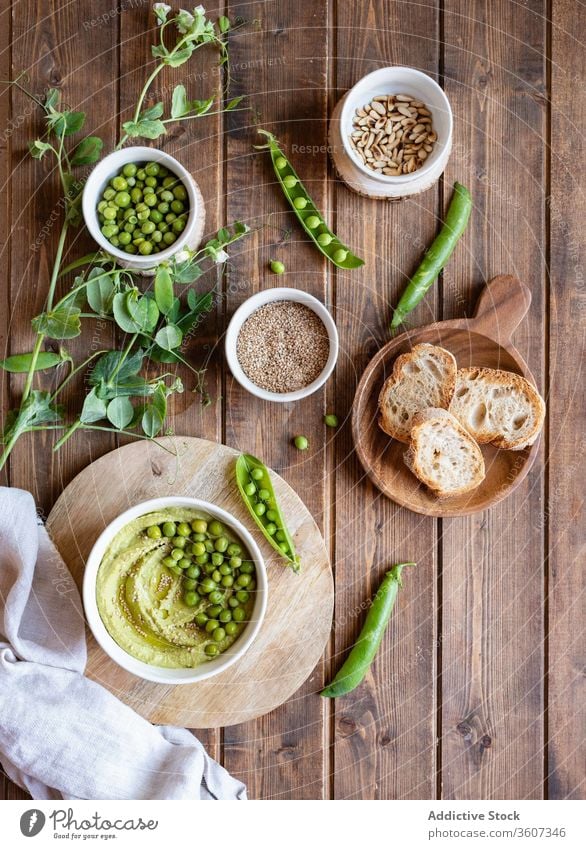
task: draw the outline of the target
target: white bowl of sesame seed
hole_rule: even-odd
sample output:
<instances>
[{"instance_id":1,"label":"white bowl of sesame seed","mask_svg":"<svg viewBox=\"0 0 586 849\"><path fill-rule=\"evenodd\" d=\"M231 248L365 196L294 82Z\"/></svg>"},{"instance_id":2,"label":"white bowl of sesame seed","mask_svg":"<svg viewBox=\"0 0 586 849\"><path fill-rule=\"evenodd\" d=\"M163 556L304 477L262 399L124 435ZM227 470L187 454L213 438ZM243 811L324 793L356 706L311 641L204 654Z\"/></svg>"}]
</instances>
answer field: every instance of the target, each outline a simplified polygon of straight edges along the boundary
<instances>
[{"instance_id":1,"label":"white bowl of sesame seed","mask_svg":"<svg viewBox=\"0 0 586 849\"><path fill-rule=\"evenodd\" d=\"M329 378L337 361L339 346L337 328L329 311L318 299L306 292L291 288L280 287L264 290L247 299L235 312L228 326L225 341L226 359L234 377L248 392L264 400L283 403L297 401L316 392Z\"/></svg>"}]
</instances>

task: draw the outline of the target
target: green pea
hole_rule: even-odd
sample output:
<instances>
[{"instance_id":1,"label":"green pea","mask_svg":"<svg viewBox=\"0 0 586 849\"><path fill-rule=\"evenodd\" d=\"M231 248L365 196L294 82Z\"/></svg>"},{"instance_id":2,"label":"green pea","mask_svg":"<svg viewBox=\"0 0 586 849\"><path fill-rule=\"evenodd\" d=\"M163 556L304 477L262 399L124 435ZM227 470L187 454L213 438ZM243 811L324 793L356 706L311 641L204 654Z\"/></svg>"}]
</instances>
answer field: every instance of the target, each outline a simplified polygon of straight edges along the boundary
<instances>
[{"instance_id":1,"label":"green pea","mask_svg":"<svg viewBox=\"0 0 586 849\"><path fill-rule=\"evenodd\" d=\"M333 257L334 261L340 263L344 261L347 258L348 252L347 250L340 248L334 252Z\"/></svg>"},{"instance_id":2,"label":"green pea","mask_svg":"<svg viewBox=\"0 0 586 849\"><path fill-rule=\"evenodd\" d=\"M278 530L275 535L277 540L283 542L281 541L286 541L286 536L283 530Z\"/></svg>"},{"instance_id":3,"label":"green pea","mask_svg":"<svg viewBox=\"0 0 586 849\"><path fill-rule=\"evenodd\" d=\"M127 189L128 185L126 179L122 176L117 176L112 179L111 182L112 187L117 191L123 191Z\"/></svg>"},{"instance_id":4,"label":"green pea","mask_svg":"<svg viewBox=\"0 0 586 849\"><path fill-rule=\"evenodd\" d=\"M253 563L247 562L242 563L242 564L240 568L241 573L248 574L254 574L255 570L255 567Z\"/></svg>"},{"instance_id":5,"label":"green pea","mask_svg":"<svg viewBox=\"0 0 586 849\"><path fill-rule=\"evenodd\" d=\"M213 592L209 594L209 598L210 602L214 605L220 605L221 610L221 603L224 597L222 592L218 590L214 590ZM210 608L210 615L215 617L216 613L212 613ZM219 609L217 612L219 613Z\"/></svg>"},{"instance_id":6,"label":"green pea","mask_svg":"<svg viewBox=\"0 0 586 849\"><path fill-rule=\"evenodd\" d=\"M238 631L238 627L237 623L231 622L227 622L224 627L225 627L226 634L229 636L234 636Z\"/></svg>"},{"instance_id":7,"label":"green pea","mask_svg":"<svg viewBox=\"0 0 586 849\"><path fill-rule=\"evenodd\" d=\"M144 202L147 207L151 208L151 218L152 216L152 212L159 211L153 209L157 203L157 199L155 194L145 194L144 198Z\"/></svg>"},{"instance_id":8,"label":"green pea","mask_svg":"<svg viewBox=\"0 0 586 849\"><path fill-rule=\"evenodd\" d=\"M270 268L272 272L278 275L285 273L285 264L280 261L274 260L270 260Z\"/></svg>"},{"instance_id":9,"label":"green pea","mask_svg":"<svg viewBox=\"0 0 586 849\"><path fill-rule=\"evenodd\" d=\"M180 218L173 221L172 228L175 233L179 233L183 231L186 223L184 219Z\"/></svg>"},{"instance_id":10,"label":"green pea","mask_svg":"<svg viewBox=\"0 0 586 849\"><path fill-rule=\"evenodd\" d=\"M236 580L236 586L243 588L245 588L249 586L251 579L249 575L244 574L239 576Z\"/></svg>"},{"instance_id":11,"label":"green pea","mask_svg":"<svg viewBox=\"0 0 586 849\"><path fill-rule=\"evenodd\" d=\"M189 558L185 557L184 557L177 561L178 565L182 570L186 570L191 567L192 563L192 562Z\"/></svg>"},{"instance_id":12,"label":"green pea","mask_svg":"<svg viewBox=\"0 0 586 849\"><path fill-rule=\"evenodd\" d=\"M173 194L175 198L181 201L185 201L187 198L187 192L184 186L178 184L173 190Z\"/></svg>"},{"instance_id":13,"label":"green pea","mask_svg":"<svg viewBox=\"0 0 586 849\"><path fill-rule=\"evenodd\" d=\"M235 608L239 606L239 602L237 598L233 596L228 599L228 606L232 608Z\"/></svg>"},{"instance_id":14,"label":"green pea","mask_svg":"<svg viewBox=\"0 0 586 849\"><path fill-rule=\"evenodd\" d=\"M217 569L212 572L211 576L213 580L218 584L221 580L222 576L220 572Z\"/></svg>"},{"instance_id":15,"label":"green pea","mask_svg":"<svg viewBox=\"0 0 586 849\"><path fill-rule=\"evenodd\" d=\"M185 537L177 536L172 539L172 543L174 548L185 549L188 541Z\"/></svg>"},{"instance_id":16,"label":"green pea","mask_svg":"<svg viewBox=\"0 0 586 849\"><path fill-rule=\"evenodd\" d=\"M200 542L196 542L192 545L191 550L193 555L198 556L202 555L202 554L206 553L206 549L204 544Z\"/></svg>"},{"instance_id":17,"label":"green pea","mask_svg":"<svg viewBox=\"0 0 586 849\"><path fill-rule=\"evenodd\" d=\"M244 490L247 496L252 497L256 492L256 487L254 483L250 482L244 486Z\"/></svg>"},{"instance_id":18,"label":"green pea","mask_svg":"<svg viewBox=\"0 0 586 849\"><path fill-rule=\"evenodd\" d=\"M177 563L174 563L174 565L168 567L171 572L178 576L182 576L183 574L182 570L178 565Z\"/></svg>"},{"instance_id":19,"label":"green pea","mask_svg":"<svg viewBox=\"0 0 586 849\"><path fill-rule=\"evenodd\" d=\"M292 175L288 175L284 177L283 182L285 186L286 187L290 189L294 187L295 187L298 181L296 177Z\"/></svg>"},{"instance_id":20,"label":"green pea","mask_svg":"<svg viewBox=\"0 0 586 849\"><path fill-rule=\"evenodd\" d=\"M115 196L114 200L118 207L125 208L129 206L131 202L131 198L129 193L125 191L120 191Z\"/></svg>"},{"instance_id":21,"label":"green pea","mask_svg":"<svg viewBox=\"0 0 586 849\"><path fill-rule=\"evenodd\" d=\"M171 557L172 557L174 561L178 561L183 558L183 552L181 549L175 548L171 551Z\"/></svg>"},{"instance_id":22,"label":"green pea","mask_svg":"<svg viewBox=\"0 0 586 849\"><path fill-rule=\"evenodd\" d=\"M321 247L327 247L333 241L333 237L328 233L322 233L317 236L317 241Z\"/></svg>"},{"instance_id":23,"label":"green pea","mask_svg":"<svg viewBox=\"0 0 586 849\"><path fill-rule=\"evenodd\" d=\"M275 164L278 169L281 170L286 167L287 163L287 160L283 157L277 157L275 160Z\"/></svg>"},{"instance_id":24,"label":"green pea","mask_svg":"<svg viewBox=\"0 0 586 849\"><path fill-rule=\"evenodd\" d=\"M234 582L234 578L230 575L226 575L221 578L221 583L224 588L231 588Z\"/></svg>"},{"instance_id":25,"label":"green pea","mask_svg":"<svg viewBox=\"0 0 586 849\"><path fill-rule=\"evenodd\" d=\"M212 592L217 589L217 584L209 577L205 577L202 581L200 585L201 588L204 593L208 594Z\"/></svg>"},{"instance_id":26,"label":"green pea","mask_svg":"<svg viewBox=\"0 0 586 849\"><path fill-rule=\"evenodd\" d=\"M207 564L209 560L209 554L206 550L203 554L196 556L196 562L201 565Z\"/></svg>"},{"instance_id":27,"label":"green pea","mask_svg":"<svg viewBox=\"0 0 586 849\"><path fill-rule=\"evenodd\" d=\"M213 632L219 625L219 621L212 619L208 619L205 626L205 630L209 633Z\"/></svg>"},{"instance_id":28,"label":"green pea","mask_svg":"<svg viewBox=\"0 0 586 849\"><path fill-rule=\"evenodd\" d=\"M250 598L250 593L245 590L238 590L236 593L236 597L237 601L243 604L247 603L248 602Z\"/></svg>"},{"instance_id":29,"label":"green pea","mask_svg":"<svg viewBox=\"0 0 586 849\"><path fill-rule=\"evenodd\" d=\"M169 204L167 203L162 202L157 205L157 210L163 215L167 214L169 211Z\"/></svg>"},{"instance_id":30,"label":"green pea","mask_svg":"<svg viewBox=\"0 0 586 849\"><path fill-rule=\"evenodd\" d=\"M220 612L220 613L218 617L219 621L223 623L231 622L232 618L232 613L229 609L225 609Z\"/></svg>"},{"instance_id":31,"label":"green pea","mask_svg":"<svg viewBox=\"0 0 586 849\"><path fill-rule=\"evenodd\" d=\"M172 211L173 212L177 214L182 213L184 210L184 205L181 201L175 200L171 202L170 207Z\"/></svg>"},{"instance_id":32,"label":"green pea","mask_svg":"<svg viewBox=\"0 0 586 849\"><path fill-rule=\"evenodd\" d=\"M150 219L148 219L152 221L156 223L154 224L158 224L163 221L163 216L157 209L153 209L151 210Z\"/></svg>"},{"instance_id":33,"label":"green pea","mask_svg":"<svg viewBox=\"0 0 586 849\"><path fill-rule=\"evenodd\" d=\"M254 480L258 481L262 479L263 477L263 473L262 469L258 468L253 468L251 472L251 478Z\"/></svg>"},{"instance_id":34,"label":"green pea","mask_svg":"<svg viewBox=\"0 0 586 849\"><path fill-rule=\"evenodd\" d=\"M212 619L217 619L222 609L221 605L216 604L207 608L207 612L208 616Z\"/></svg>"},{"instance_id":35,"label":"green pea","mask_svg":"<svg viewBox=\"0 0 586 849\"><path fill-rule=\"evenodd\" d=\"M220 642L225 639L226 635L226 631L223 627L219 627L212 633L212 637L215 642Z\"/></svg>"},{"instance_id":36,"label":"green pea","mask_svg":"<svg viewBox=\"0 0 586 849\"><path fill-rule=\"evenodd\" d=\"M154 177L158 175L160 170L159 164L155 162L149 162L145 167L145 173L150 177Z\"/></svg>"},{"instance_id":37,"label":"green pea","mask_svg":"<svg viewBox=\"0 0 586 849\"><path fill-rule=\"evenodd\" d=\"M139 252L143 255L149 255L152 253L153 247L152 243L149 241L143 241L139 246Z\"/></svg>"},{"instance_id":38,"label":"green pea","mask_svg":"<svg viewBox=\"0 0 586 849\"><path fill-rule=\"evenodd\" d=\"M103 193L103 198L107 201L112 200L115 196L116 192L113 188L109 187Z\"/></svg>"},{"instance_id":39,"label":"green pea","mask_svg":"<svg viewBox=\"0 0 586 849\"><path fill-rule=\"evenodd\" d=\"M232 572L231 566L226 563L222 563L219 567L219 571L221 575L230 575Z\"/></svg>"},{"instance_id":40,"label":"green pea","mask_svg":"<svg viewBox=\"0 0 586 849\"><path fill-rule=\"evenodd\" d=\"M190 565L186 570L186 574L189 579L196 579L200 576L201 572L198 566L194 565Z\"/></svg>"},{"instance_id":41,"label":"green pea","mask_svg":"<svg viewBox=\"0 0 586 849\"><path fill-rule=\"evenodd\" d=\"M177 527L177 534L181 537L188 537L191 532L191 528L189 524L185 522L180 522Z\"/></svg>"},{"instance_id":42,"label":"green pea","mask_svg":"<svg viewBox=\"0 0 586 849\"><path fill-rule=\"evenodd\" d=\"M203 612L200 613L195 616L195 621L198 626L203 627L204 627L208 620L208 616Z\"/></svg>"},{"instance_id":43,"label":"green pea","mask_svg":"<svg viewBox=\"0 0 586 849\"><path fill-rule=\"evenodd\" d=\"M275 523L271 522L269 522L269 523L265 525L265 529L268 534L272 536L276 533L277 527Z\"/></svg>"},{"instance_id":44,"label":"green pea","mask_svg":"<svg viewBox=\"0 0 586 849\"><path fill-rule=\"evenodd\" d=\"M127 163L123 168L123 172L124 176L129 177L135 177L137 170L137 166L133 163Z\"/></svg>"},{"instance_id":45,"label":"green pea","mask_svg":"<svg viewBox=\"0 0 586 849\"><path fill-rule=\"evenodd\" d=\"M206 645L204 650L206 654L210 657L214 657L219 653L219 649L218 646L213 643L209 643L211 644Z\"/></svg>"},{"instance_id":46,"label":"green pea","mask_svg":"<svg viewBox=\"0 0 586 849\"><path fill-rule=\"evenodd\" d=\"M309 215L305 221L306 226L311 229L318 227L321 222L318 216L313 215Z\"/></svg>"},{"instance_id":47,"label":"green pea","mask_svg":"<svg viewBox=\"0 0 586 849\"><path fill-rule=\"evenodd\" d=\"M221 536L216 539L215 543L215 547L216 551L223 553L228 549L229 541L225 536Z\"/></svg>"},{"instance_id":48,"label":"green pea","mask_svg":"<svg viewBox=\"0 0 586 849\"><path fill-rule=\"evenodd\" d=\"M116 210L110 207L108 207L103 211L103 216L106 220L111 221L115 220L117 216L117 214Z\"/></svg>"},{"instance_id":49,"label":"green pea","mask_svg":"<svg viewBox=\"0 0 586 849\"><path fill-rule=\"evenodd\" d=\"M263 501L268 501L270 498L270 493L268 490L264 489L260 489L258 493L258 497Z\"/></svg>"},{"instance_id":50,"label":"green pea","mask_svg":"<svg viewBox=\"0 0 586 849\"><path fill-rule=\"evenodd\" d=\"M298 210L302 210L306 207L308 202L306 198L301 196L293 199L293 206Z\"/></svg>"},{"instance_id":51,"label":"green pea","mask_svg":"<svg viewBox=\"0 0 586 849\"><path fill-rule=\"evenodd\" d=\"M334 428L338 426L338 417L334 414L326 414L324 417L324 422L326 426Z\"/></svg>"},{"instance_id":52,"label":"green pea","mask_svg":"<svg viewBox=\"0 0 586 849\"><path fill-rule=\"evenodd\" d=\"M183 583L183 588L186 590L195 590L197 586L197 581L192 579L186 578L184 576Z\"/></svg>"},{"instance_id":53,"label":"green pea","mask_svg":"<svg viewBox=\"0 0 586 849\"><path fill-rule=\"evenodd\" d=\"M218 552L214 552L211 556L211 561L214 566L218 567L222 565L224 561L224 555Z\"/></svg>"},{"instance_id":54,"label":"green pea","mask_svg":"<svg viewBox=\"0 0 586 849\"><path fill-rule=\"evenodd\" d=\"M205 543L204 543L206 548L206 552L210 553L210 554L215 551L214 544L213 540L209 539L206 539Z\"/></svg>"},{"instance_id":55,"label":"green pea","mask_svg":"<svg viewBox=\"0 0 586 849\"><path fill-rule=\"evenodd\" d=\"M228 546L227 553L230 556L239 556L242 554L242 550L241 546L236 543L232 543Z\"/></svg>"},{"instance_id":56,"label":"green pea","mask_svg":"<svg viewBox=\"0 0 586 849\"><path fill-rule=\"evenodd\" d=\"M195 519L191 524L191 529L196 533L201 534L205 534L208 528L208 522L202 519Z\"/></svg>"},{"instance_id":57,"label":"green pea","mask_svg":"<svg viewBox=\"0 0 586 849\"><path fill-rule=\"evenodd\" d=\"M160 526L156 525L147 527L147 536L152 539L160 539L163 535Z\"/></svg>"},{"instance_id":58,"label":"green pea","mask_svg":"<svg viewBox=\"0 0 586 849\"><path fill-rule=\"evenodd\" d=\"M239 569L242 564L242 560L240 557L234 556L230 558L228 568L232 567L234 569ZM227 573L222 573L225 574Z\"/></svg>"},{"instance_id":59,"label":"green pea","mask_svg":"<svg viewBox=\"0 0 586 849\"><path fill-rule=\"evenodd\" d=\"M278 515L276 511L271 509L267 511L266 516L267 520L271 521L269 522L274 522L278 520Z\"/></svg>"},{"instance_id":60,"label":"green pea","mask_svg":"<svg viewBox=\"0 0 586 849\"><path fill-rule=\"evenodd\" d=\"M298 451L306 451L309 447L309 443L306 436L296 436L293 442Z\"/></svg>"},{"instance_id":61,"label":"green pea","mask_svg":"<svg viewBox=\"0 0 586 849\"><path fill-rule=\"evenodd\" d=\"M173 233L167 232L166 231L163 235L163 241L166 245L170 246L171 245L176 241L176 237Z\"/></svg>"},{"instance_id":62,"label":"green pea","mask_svg":"<svg viewBox=\"0 0 586 849\"><path fill-rule=\"evenodd\" d=\"M246 614L245 610L241 607L237 607L233 609L232 615L235 622L241 622L245 620Z\"/></svg>"},{"instance_id":63,"label":"green pea","mask_svg":"<svg viewBox=\"0 0 586 849\"><path fill-rule=\"evenodd\" d=\"M163 523L162 527L162 531L164 536L170 538L176 536L176 523L169 521Z\"/></svg>"},{"instance_id":64,"label":"green pea","mask_svg":"<svg viewBox=\"0 0 586 849\"><path fill-rule=\"evenodd\" d=\"M187 605L191 607L195 606L199 603L201 599L197 592L191 590L184 593L184 600Z\"/></svg>"},{"instance_id":65,"label":"green pea","mask_svg":"<svg viewBox=\"0 0 586 849\"><path fill-rule=\"evenodd\" d=\"M131 241L131 236L129 232L123 232L118 236L120 244L124 245L128 245Z\"/></svg>"},{"instance_id":66,"label":"green pea","mask_svg":"<svg viewBox=\"0 0 586 849\"><path fill-rule=\"evenodd\" d=\"M259 502L254 505L253 509L257 516L263 516L266 511L266 507L264 503L260 502Z\"/></svg>"}]
</instances>

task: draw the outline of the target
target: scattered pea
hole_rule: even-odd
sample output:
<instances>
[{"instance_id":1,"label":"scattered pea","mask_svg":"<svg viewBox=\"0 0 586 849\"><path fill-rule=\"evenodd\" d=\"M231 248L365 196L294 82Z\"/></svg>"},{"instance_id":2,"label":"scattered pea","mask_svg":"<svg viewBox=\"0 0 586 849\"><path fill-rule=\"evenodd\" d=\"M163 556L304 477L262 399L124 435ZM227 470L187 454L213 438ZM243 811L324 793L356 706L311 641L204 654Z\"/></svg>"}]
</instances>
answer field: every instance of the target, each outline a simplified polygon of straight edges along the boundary
<instances>
[{"instance_id":1,"label":"scattered pea","mask_svg":"<svg viewBox=\"0 0 586 849\"><path fill-rule=\"evenodd\" d=\"M299 435L294 438L294 444L297 449L301 451L304 451L308 449L309 445L308 441L306 437L302 435Z\"/></svg>"},{"instance_id":2,"label":"scattered pea","mask_svg":"<svg viewBox=\"0 0 586 849\"><path fill-rule=\"evenodd\" d=\"M285 265L281 261L271 260L270 263L270 268L272 272L279 275L285 273Z\"/></svg>"},{"instance_id":3,"label":"scattered pea","mask_svg":"<svg viewBox=\"0 0 586 849\"><path fill-rule=\"evenodd\" d=\"M334 428L338 426L338 417L334 414L326 414L324 417L324 422L326 426Z\"/></svg>"}]
</instances>

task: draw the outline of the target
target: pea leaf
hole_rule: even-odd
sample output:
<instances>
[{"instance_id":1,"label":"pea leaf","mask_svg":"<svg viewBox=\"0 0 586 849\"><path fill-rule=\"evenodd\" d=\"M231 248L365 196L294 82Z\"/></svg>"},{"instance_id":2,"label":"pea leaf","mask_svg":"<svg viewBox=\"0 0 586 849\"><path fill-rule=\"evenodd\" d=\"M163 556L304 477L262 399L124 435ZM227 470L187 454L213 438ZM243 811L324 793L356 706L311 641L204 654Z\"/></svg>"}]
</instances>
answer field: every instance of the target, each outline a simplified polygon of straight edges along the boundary
<instances>
[{"instance_id":1,"label":"pea leaf","mask_svg":"<svg viewBox=\"0 0 586 849\"><path fill-rule=\"evenodd\" d=\"M87 424L104 419L107 415L107 405L105 401L97 396L96 388L93 388L88 394L85 399L80 416L80 422Z\"/></svg>"},{"instance_id":2,"label":"pea leaf","mask_svg":"<svg viewBox=\"0 0 586 849\"><path fill-rule=\"evenodd\" d=\"M171 351L178 348L181 344L183 337L181 330L176 325L168 324L160 329L155 336L155 341L157 345L167 351Z\"/></svg>"},{"instance_id":3,"label":"pea leaf","mask_svg":"<svg viewBox=\"0 0 586 849\"><path fill-rule=\"evenodd\" d=\"M120 364L124 356L124 352L115 350L108 352L100 357L95 364L90 374L89 379L90 385L95 386L101 382L110 383L114 374L118 382L124 382L129 378L138 375L142 367L144 356L144 351L139 348L129 356Z\"/></svg>"},{"instance_id":4,"label":"pea leaf","mask_svg":"<svg viewBox=\"0 0 586 849\"><path fill-rule=\"evenodd\" d=\"M11 373L25 373L29 371L32 362L33 354L29 353L13 355L1 361L0 362L0 367ZM58 354L50 352L39 352L35 366L35 371L40 371L52 368L63 362L63 358Z\"/></svg>"},{"instance_id":5,"label":"pea leaf","mask_svg":"<svg viewBox=\"0 0 586 849\"><path fill-rule=\"evenodd\" d=\"M100 157L103 146L103 140L96 136L90 136L81 141L73 153L71 160L71 165L87 165L95 163Z\"/></svg>"},{"instance_id":6,"label":"pea leaf","mask_svg":"<svg viewBox=\"0 0 586 849\"><path fill-rule=\"evenodd\" d=\"M36 140L29 143L29 151L31 156L36 159L42 159L42 158L46 152L52 149L51 145L47 143L40 140Z\"/></svg>"},{"instance_id":7,"label":"pea leaf","mask_svg":"<svg viewBox=\"0 0 586 849\"><path fill-rule=\"evenodd\" d=\"M189 104L187 99L185 86L181 84L175 87L173 91L171 109L171 118L177 118L182 116L189 112Z\"/></svg>"},{"instance_id":8,"label":"pea leaf","mask_svg":"<svg viewBox=\"0 0 586 849\"><path fill-rule=\"evenodd\" d=\"M114 285L110 277L100 277L100 279L93 280L89 280L86 287L86 296L89 304L93 311L101 315L108 315L112 313L112 308L115 291ZM98 272L93 276L97 277L104 272L100 269L96 269L92 271Z\"/></svg>"},{"instance_id":9,"label":"pea leaf","mask_svg":"<svg viewBox=\"0 0 586 849\"><path fill-rule=\"evenodd\" d=\"M44 313L32 319L32 324L33 328L37 333L41 333L51 338L60 340L74 338L81 334L80 309L76 307L69 307L57 309L48 313Z\"/></svg>"},{"instance_id":10,"label":"pea leaf","mask_svg":"<svg viewBox=\"0 0 586 849\"><path fill-rule=\"evenodd\" d=\"M163 425L166 414L167 408L166 392L163 384L159 384L154 393L151 403L147 404L144 411L141 424L142 428L146 435L152 438L156 436L160 431Z\"/></svg>"},{"instance_id":11,"label":"pea leaf","mask_svg":"<svg viewBox=\"0 0 586 849\"><path fill-rule=\"evenodd\" d=\"M81 130L85 122L85 113L68 111L62 112L53 112L47 118L47 122L51 130L58 136L69 136Z\"/></svg>"},{"instance_id":12,"label":"pea leaf","mask_svg":"<svg viewBox=\"0 0 586 849\"><path fill-rule=\"evenodd\" d=\"M231 111L237 107L240 102L244 99L244 95L240 96L238 96L229 101L225 108L226 111Z\"/></svg>"},{"instance_id":13,"label":"pea leaf","mask_svg":"<svg viewBox=\"0 0 586 849\"><path fill-rule=\"evenodd\" d=\"M120 396L115 398L108 404L107 411L107 417L114 426L120 430L124 429L132 420L134 415L134 411L133 406L128 397L124 396Z\"/></svg>"},{"instance_id":14,"label":"pea leaf","mask_svg":"<svg viewBox=\"0 0 586 849\"><path fill-rule=\"evenodd\" d=\"M140 296L139 290L131 290L126 295L126 306L129 314L136 324L139 331L149 332L155 329L159 316L159 310L156 303L151 297L145 296Z\"/></svg>"},{"instance_id":15,"label":"pea leaf","mask_svg":"<svg viewBox=\"0 0 586 849\"><path fill-rule=\"evenodd\" d=\"M194 282L204 273L200 266L189 260L184 261L186 262L179 263L174 266L173 275L175 282L182 284L185 284Z\"/></svg>"},{"instance_id":16,"label":"pea leaf","mask_svg":"<svg viewBox=\"0 0 586 849\"><path fill-rule=\"evenodd\" d=\"M45 99L45 109L50 111L55 110L59 103L60 97L60 91L55 88L50 88L47 92Z\"/></svg>"},{"instance_id":17,"label":"pea leaf","mask_svg":"<svg viewBox=\"0 0 586 849\"><path fill-rule=\"evenodd\" d=\"M225 33L228 32L231 26L230 21L226 16L222 16L218 18L218 27L221 33Z\"/></svg>"},{"instance_id":18,"label":"pea leaf","mask_svg":"<svg viewBox=\"0 0 586 849\"><path fill-rule=\"evenodd\" d=\"M159 120L140 120L137 122L128 121L123 124L123 130L131 138L141 137L151 139L155 139L166 133L165 125Z\"/></svg>"},{"instance_id":19,"label":"pea leaf","mask_svg":"<svg viewBox=\"0 0 586 849\"><path fill-rule=\"evenodd\" d=\"M193 289L190 289L187 294L187 301L191 311L197 313L210 311L213 303L213 292L209 292L201 294L197 294Z\"/></svg>"},{"instance_id":20,"label":"pea leaf","mask_svg":"<svg viewBox=\"0 0 586 849\"><path fill-rule=\"evenodd\" d=\"M193 52L194 48L190 43L189 45L182 49L177 51L173 54L169 53L164 59L165 63L171 67L175 68L180 66L189 60Z\"/></svg>"},{"instance_id":21,"label":"pea leaf","mask_svg":"<svg viewBox=\"0 0 586 849\"><path fill-rule=\"evenodd\" d=\"M160 118L163 114L164 106L162 102L157 102L152 106L148 107L140 113L139 120L152 120Z\"/></svg>"},{"instance_id":22,"label":"pea leaf","mask_svg":"<svg viewBox=\"0 0 586 849\"><path fill-rule=\"evenodd\" d=\"M161 313L168 315L173 307L175 301L173 287L173 283L170 272L167 267L160 265L157 269L155 277L154 287L155 301Z\"/></svg>"}]
</instances>

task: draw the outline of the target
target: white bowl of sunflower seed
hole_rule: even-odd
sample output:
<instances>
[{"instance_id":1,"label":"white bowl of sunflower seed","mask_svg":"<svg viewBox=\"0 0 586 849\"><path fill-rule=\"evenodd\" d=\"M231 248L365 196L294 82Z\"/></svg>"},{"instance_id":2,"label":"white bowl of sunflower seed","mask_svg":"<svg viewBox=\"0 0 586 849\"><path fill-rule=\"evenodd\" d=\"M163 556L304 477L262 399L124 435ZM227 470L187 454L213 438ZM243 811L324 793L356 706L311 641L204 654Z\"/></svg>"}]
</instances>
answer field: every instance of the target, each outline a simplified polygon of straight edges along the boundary
<instances>
[{"instance_id":1,"label":"white bowl of sunflower seed","mask_svg":"<svg viewBox=\"0 0 586 849\"><path fill-rule=\"evenodd\" d=\"M451 151L453 120L451 108L447 97L439 85L428 75L414 68L402 67L386 67L368 74L349 90L335 111L331 133L334 148L333 155L342 177L348 182L348 175L368 194L378 191L385 196L398 197L417 193L428 188L437 181L445 169Z\"/></svg>"}]
</instances>

